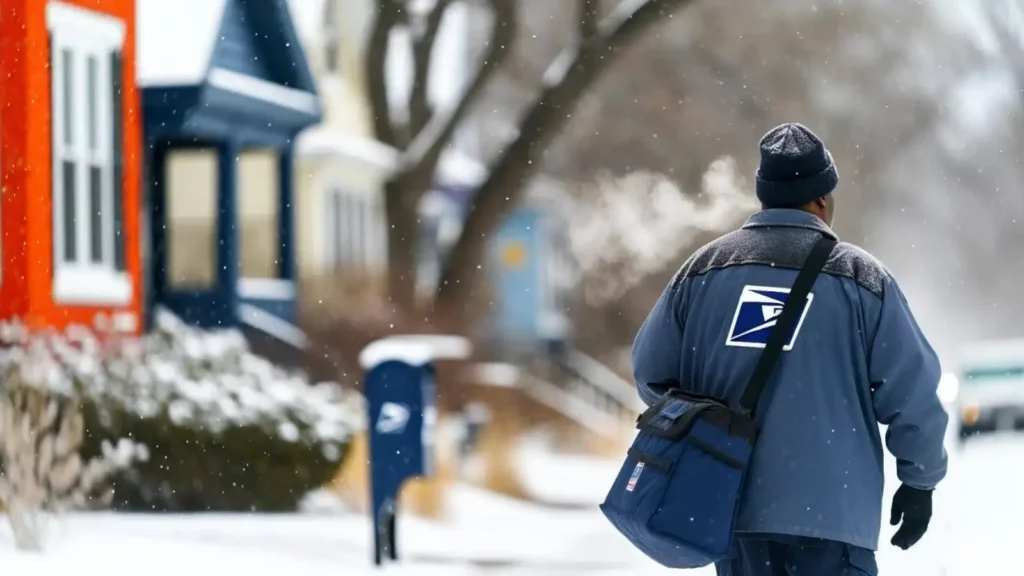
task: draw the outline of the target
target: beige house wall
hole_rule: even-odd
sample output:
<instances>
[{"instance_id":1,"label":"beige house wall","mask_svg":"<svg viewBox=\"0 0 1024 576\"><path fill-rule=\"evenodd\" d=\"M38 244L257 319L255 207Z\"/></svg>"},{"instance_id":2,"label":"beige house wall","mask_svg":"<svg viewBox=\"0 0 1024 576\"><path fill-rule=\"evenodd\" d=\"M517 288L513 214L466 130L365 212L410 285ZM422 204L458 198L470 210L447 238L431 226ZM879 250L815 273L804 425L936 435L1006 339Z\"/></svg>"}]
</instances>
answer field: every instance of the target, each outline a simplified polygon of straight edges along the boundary
<instances>
[{"instance_id":1,"label":"beige house wall","mask_svg":"<svg viewBox=\"0 0 1024 576\"><path fill-rule=\"evenodd\" d=\"M386 175L381 169L372 167L357 159L336 156L328 158L316 157L296 160L296 174L299 180L296 184L297 242L297 262L303 278L312 278L334 272L334 266L329 247L328 212L330 208L328 197L332 190L342 189L348 194L362 197L383 215L383 207L380 191Z\"/></svg>"},{"instance_id":2,"label":"beige house wall","mask_svg":"<svg viewBox=\"0 0 1024 576\"><path fill-rule=\"evenodd\" d=\"M339 40L336 57L339 64L337 72L327 72L323 24L318 30L307 30L301 39L312 72L316 80L323 110L323 122L298 137L296 145L296 204L297 264L302 278L309 279L331 275L335 270L328 227L331 192L336 190L365 199L373 210L383 211L381 193L390 168L373 157L373 149L368 155L363 153L364 143L373 141L372 116L366 95L363 52L375 7L374 0L336 0L338 7L337 36Z\"/></svg>"}]
</instances>

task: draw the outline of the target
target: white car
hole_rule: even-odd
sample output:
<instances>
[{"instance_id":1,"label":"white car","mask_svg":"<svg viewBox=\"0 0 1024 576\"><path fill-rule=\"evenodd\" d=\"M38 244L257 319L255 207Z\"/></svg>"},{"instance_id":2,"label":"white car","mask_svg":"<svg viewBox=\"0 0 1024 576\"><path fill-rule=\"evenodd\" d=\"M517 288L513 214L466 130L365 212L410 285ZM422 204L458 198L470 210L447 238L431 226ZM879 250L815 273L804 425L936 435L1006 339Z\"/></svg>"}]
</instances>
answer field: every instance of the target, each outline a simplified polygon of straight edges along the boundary
<instances>
[{"instance_id":1,"label":"white car","mask_svg":"<svg viewBox=\"0 0 1024 576\"><path fill-rule=\"evenodd\" d=\"M1024 430L1024 339L982 341L973 343L961 350L956 374L944 376L945 383L940 383L940 395L955 396L953 403L959 428L959 437L963 441L975 434L1000 430Z\"/></svg>"}]
</instances>

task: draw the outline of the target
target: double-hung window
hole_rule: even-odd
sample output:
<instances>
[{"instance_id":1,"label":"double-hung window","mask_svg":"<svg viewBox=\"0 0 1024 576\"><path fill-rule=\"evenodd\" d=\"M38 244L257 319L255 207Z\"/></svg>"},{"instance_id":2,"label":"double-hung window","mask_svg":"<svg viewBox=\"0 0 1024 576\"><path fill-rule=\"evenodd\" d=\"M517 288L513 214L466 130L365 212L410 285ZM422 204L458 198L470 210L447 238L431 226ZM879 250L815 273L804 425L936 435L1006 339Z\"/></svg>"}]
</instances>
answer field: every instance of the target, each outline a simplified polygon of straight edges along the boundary
<instances>
[{"instance_id":1,"label":"double-hung window","mask_svg":"<svg viewBox=\"0 0 1024 576\"><path fill-rule=\"evenodd\" d=\"M325 256L328 263L335 269L374 271L383 269L386 265L386 231L382 207L371 198L361 194L350 192L341 187L332 187L326 190L327 211Z\"/></svg>"},{"instance_id":2,"label":"double-hung window","mask_svg":"<svg viewBox=\"0 0 1024 576\"><path fill-rule=\"evenodd\" d=\"M54 260L54 297L57 302L83 304L126 304L131 298L131 281L126 271L123 193L123 112L122 107L124 23L113 17L52 0L47 6L51 82L53 238Z\"/></svg>"}]
</instances>

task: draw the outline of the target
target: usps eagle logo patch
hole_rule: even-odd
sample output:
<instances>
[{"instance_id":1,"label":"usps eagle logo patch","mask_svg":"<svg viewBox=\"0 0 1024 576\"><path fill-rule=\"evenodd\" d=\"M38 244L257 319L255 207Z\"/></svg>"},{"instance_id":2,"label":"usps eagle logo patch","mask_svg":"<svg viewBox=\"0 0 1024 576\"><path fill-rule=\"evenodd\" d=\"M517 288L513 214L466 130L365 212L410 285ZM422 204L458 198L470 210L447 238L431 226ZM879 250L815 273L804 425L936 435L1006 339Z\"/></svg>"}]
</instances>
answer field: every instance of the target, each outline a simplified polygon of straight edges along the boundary
<instances>
[{"instance_id":1,"label":"usps eagle logo patch","mask_svg":"<svg viewBox=\"0 0 1024 576\"><path fill-rule=\"evenodd\" d=\"M790 292L789 288L747 285L742 289L725 345L732 346L764 349L772 329L776 324ZM792 350L813 300L813 294L809 292L798 320L782 350Z\"/></svg>"}]
</instances>

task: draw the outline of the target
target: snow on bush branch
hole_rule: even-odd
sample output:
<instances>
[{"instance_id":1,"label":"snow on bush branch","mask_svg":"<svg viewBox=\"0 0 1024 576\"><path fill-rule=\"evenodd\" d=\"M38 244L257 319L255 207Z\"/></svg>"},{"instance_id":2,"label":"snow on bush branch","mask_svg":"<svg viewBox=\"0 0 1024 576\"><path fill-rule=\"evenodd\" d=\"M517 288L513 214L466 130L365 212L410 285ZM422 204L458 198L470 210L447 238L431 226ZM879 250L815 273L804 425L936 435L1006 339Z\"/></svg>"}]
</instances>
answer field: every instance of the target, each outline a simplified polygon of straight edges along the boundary
<instances>
[{"instance_id":1,"label":"snow on bush branch","mask_svg":"<svg viewBox=\"0 0 1024 576\"><path fill-rule=\"evenodd\" d=\"M147 457L146 448L122 437L115 448L109 441L103 441L101 454L86 461L81 456L84 437L84 419L78 403L72 396L51 391L38 379L41 374L35 362L37 355L18 350L10 353L0 383L0 499L6 510L18 548L38 550L42 547L42 513L108 505L113 494L109 484L116 473Z\"/></svg>"},{"instance_id":2,"label":"snow on bush branch","mask_svg":"<svg viewBox=\"0 0 1024 576\"><path fill-rule=\"evenodd\" d=\"M27 332L19 323L0 324L0 500L6 508L19 548L41 549L44 512L109 505L112 496L111 483L123 470L135 475L149 458L148 447L118 436L125 415L219 435L226 430L239 427L257 428L269 436L321 453L326 461L337 461L352 433L362 425L359 395L345 395L338 386L325 383L310 387L301 375L291 374L250 353L243 337L236 331L205 331L190 327L166 311L157 312L155 331L142 337L97 339L89 330L73 327L64 332ZM173 432L167 431L155 441L174 443ZM89 417L90 427L91 451L86 445L85 426Z\"/></svg>"},{"instance_id":3,"label":"snow on bush branch","mask_svg":"<svg viewBox=\"0 0 1024 576\"><path fill-rule=\"evenodd\" d=\"M695 197L687 196L675 183L662 174L640 170L621 177L600 174L595 184L589 184L575 196L573 209L569 213L569 245L583 274L586 299L595 306L615 300L646 277L676 262L679 252L694 240L698 234L725 230L756 209L759 205L737 170L734 158L726 156L712 162L703 177L702 191Z\"/></svg>"},{"instance_id":4,"label":"snow on bush branch","mask_svg":"<svg viewBox=\"0 0 1024 576\"><path fill-rule=\"evenodd\" d=\"M235 330L209 331L191 327L167 311L158 310L153 331L143 337L100 341L87 329L73 328L62 334L28 335L17 325L6 325L0 332L0 339L8 351L0 360L0 365L12 357L9 350L32 349L42 361L36 366L51 389L79 394L110 415L123 410L144 419L165 417L176 425L216 432L239 426L257 426L268 434L288 441L321 446L326 455L337 457L350 436L362 426L360 400L357 394L345 394L335 383L308 384L304 377L284 370L251 353L243 336Z\"/></svg>"}]
</instances>

